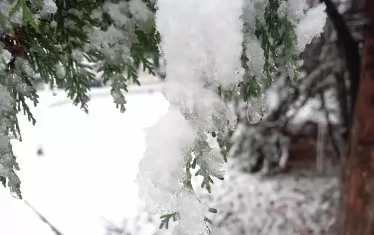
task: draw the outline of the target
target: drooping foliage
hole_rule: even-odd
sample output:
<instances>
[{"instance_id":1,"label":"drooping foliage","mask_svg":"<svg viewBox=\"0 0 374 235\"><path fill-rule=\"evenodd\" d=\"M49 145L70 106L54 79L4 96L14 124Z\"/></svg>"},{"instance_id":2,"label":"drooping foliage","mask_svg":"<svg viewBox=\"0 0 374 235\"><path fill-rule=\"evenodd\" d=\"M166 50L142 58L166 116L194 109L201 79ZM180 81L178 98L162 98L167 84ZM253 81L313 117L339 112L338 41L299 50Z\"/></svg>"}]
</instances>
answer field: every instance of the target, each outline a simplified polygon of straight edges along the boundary
<instances>
[{"instance_id":1,"label":"drooping foliage","mask_svg":"<svg viewBox=\"0 0 374 235\"><path fill-rule=\"evenodd\" d=\"M152 74L156 73L152 58L158 58L160 38L156 30L154 21L155 5L152 1L144 0L123 1L87 0L8 0L0 2L0 38L1 43L0 52L2 60L0 69L2 97L1 114L1 134L2 138L0 161L0 180L21 198L20 183L15 171L19 168L11 148L10 138L22 139L16 115L20 112L24 112L32 123L36 122L28 105L37 105L38 97L35 85L37 81L42 81L65 89L69 98L84 111L88 113L89 85L97 79L111 85L111 92L116 106L124 113L126 101L124 95L127 90L128 84L134 83L139 84L137 72L140 67Z\"/></svg>"},{"instance_id":2,"label":"drooping foliage","mask_svg":"<svg viewBox=\"0 0 374 235\"><path fill-rule=\"evenodd\" d=\"M216 5L211 1L191 1L185 3L168 0L159 0L156 15L156 24L161 36L161 43L167 62L167 76L164 93L171 106L170 111L153 127L147 131L147 149L141 162L138 177L141 196L145 199L148 211L164 214L161 216L162 227L167 227L168 223L174 220L179 220L176 231L184 231L194 235L209 230L209 212L216 212L215 208L209 208L200 202L195 192L198 186L210 192L215 179L224 179L222 168L231 147L230 135L236 132L238 119L231 108L248 101L248 106L256 106L252 115L245 115L244 119L254 119L253 124L265 117L267 105L264 96L265 91L284 73L288 84L294 83L301 78L299 71L300 54L308 43L322 32L325 18L323 4L309 11L305 1L232 1L228 4L223 1ZM311 20L310 13L313 10L320 13L319 24L306 33L297 33L298 27L306 20ZM161 130L167 135L159 137Z\"/></svg>"}]
</instances>

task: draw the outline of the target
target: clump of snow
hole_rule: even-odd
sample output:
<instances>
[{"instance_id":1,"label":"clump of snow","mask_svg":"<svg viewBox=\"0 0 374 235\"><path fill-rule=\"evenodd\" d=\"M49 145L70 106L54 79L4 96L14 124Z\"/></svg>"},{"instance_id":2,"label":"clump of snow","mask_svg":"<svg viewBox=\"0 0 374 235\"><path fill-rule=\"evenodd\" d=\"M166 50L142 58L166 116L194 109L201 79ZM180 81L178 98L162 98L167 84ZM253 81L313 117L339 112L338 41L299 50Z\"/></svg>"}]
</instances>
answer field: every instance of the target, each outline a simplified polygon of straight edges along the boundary
<instances>
[{"instance_id":1,"label":"clump of snow","mask_svg":"<svg viewBox=\"0 0 374 235\"><path fill-rule=\"evenodd\" d=\"M151 15L152 17L153 15L148 9L144 1L140 0L132 0L128 3L129 5L129 9L136 21L140 22L144 22L150 19Z\"/></svg>"},{"instance_id":2,"label":"clump of snow","mask_svg":"<svg viewBox=\"0 0 374 235\"><path fill-rule=\"evenodd\" d=\"M197 160L200 166L205 166L210 172L210 173L218 178L223 178L224 176L224 169L223 171L224 165L224 159L222 155L221 156L220 148L218 147L214 148L213 148L207 153L206 154L203 159L199 159ZM200 164L200 160L203 160L202 164L201 162Z\"/></svg>"},{"instance_id":3,"label":"clump of snow","mask_svg":"<svg viewBox=\"0 0 374 235\"><path fill-rule=\"evenodd\" d=\"M178 208L177 208L180 216L182 219L174 229L173 234L180 235L189 235L196 234L198 235L205 234L208 232L207 228L204 223L201 222L204 220L204 216L208 208L204 206L197 200L195 196L190 193L184 193L181 198L181 202Z\"/></svg>"},{"instance_id":4,"label":"clump of snow","mask_svg":"<svg viewBox=\"0 0 374 235\"><path fill-rule=\"evenodd\" d=\"M66 74L64 66L60 63L59 63L55 65L56 74L57 78L62 79L64 78Z\"/></svg>"},{"instance_id":5,"label":"clump of snow","mask_svg":"<svg viewBox=\"0 0 374 235\"><path fill-rule=\"evenodd\" d=\"M168 65L167 70L168 78L175 80L189 80L202 81L204 74L209 82L216 82L227 87L239 81L234 79L235 70L241 67L240 62L242 35L242 23L237 14L241 15L243 1L234 1L217 3L210 1L204 1L204 3L194 1L183 7L176 7L174 3L170 3L167 1L160 1L158 4L159 8L156 21L159 32L163 35L163 49ZM187 62L189 66L185 66Z\"/></svg>"},{"instance_id":6,"label":"clump of snow","mask_svg":"<svg viewBox=\"0 0 374 235\"><path fill-rule=\"evenodd\" d=\"M246 0L245 2L244 0L243 11L243 21L248 24L248 28L249 27L251 31L256 29L255 28L257 18L261 22L263 23L264 19L264 17L265 9L268 3L268 0L252 0L250 1Z\"/></svg>"},{"instance_id":7,"label":"clump of snow","mask_svg":"<svg viewBox=\"0 0 374 235\"><path fill-rule=\"evenodd\" d=\"M116 25L119 25L124 26L128 25L131 21L127 16L126 14L127 4L125 1L123 1L116 3L110 1L106 1L102 7L103 11L109 14ZM99 14L98 12L94 12L93 17L96 18L97 18Z\"/></svg>"},{"instance_id":8,"label":"clump of snow","mask_svg":"<svg viewBox=\"0 0 374 235\"><path fill-rule=\"evenodd\" d=\"M43 0L41 3L42 8L33 15L34 20L35 19L39 19L41 17L45 17L51 14L52 14L56 13L57 9L57 7L54 0ZM10 12L16 5L18 1L1 1L0 4L0 15L2 14L7 17L8 17ZM22 7L21 7L17 9L17 10L14 14L14 15L9 18L10 22L22 25L24 17L23 16L23 11ZM6 27L10 26L7 21L6 21L1 23L5 25ZM36 3L32 3L30 4L34 4Z\"/></svg>"},{"instance_id":9,"label":"clump of snow","mask_svg":"<svg viewBox=\"0 0 374 235\"><path fill-rule=\"evenodd\" d=\"M218 87L229 88L238 83L241 78L237 73L241 67L240 61L242 37L242 23L240 18L243 4L242 0L222 1L218 4L215 0L200 1L196 0L185 1L165 0L159 0L156 18L157 27L162 37L162 47L167 63L167 75L164 91L165 96L173 108L148 132L146 153L140 164L138 179L141 195L146 198L147 210L171 213L178 212L180 220L174 231L177 234L202 234L206 232L206 226L204 222L204 215L209 209L200 203L190 188L181 184L185 177L184 167L191 161L191 153L201 139L205 133L226 128L228 124L233 126L235 116L217 94ZM213 175L222 176L222 165L218 159L222 157L219 151L213 149L204 151L205 155L199 156L198 167L204 167Z\"/></svg>"},{"instance_id":10,"label":"clump of snow","mask_svg":"<svg viewBox=\"0 0 374 235\"><path fill-rule=\"evenodd\" d=\"M146 4L141 0L132 0L130 1L124 1L116 3L108 1L103 4L102 10L110 15L113 20L117 26L121 26L126 27L128 33L129 32L133 31L136 23L141 29L146 30L147 23L154 15L148 8ZM100 10L98 10L93 13L92 17L97 19L101 17L100 14Z\"/></svg>"},{"instance_id":11,"label":"clump of snow","mask_svg":"<svg viewBox=\"0 0 374 235\"><path fill-rule=\"evenodd\" d=\"M13 58L11 54L8 50L4 49L2 49L2 53L1 55L4 60L4 61L6 64L9 63L12 58Z\"/></svg>"},{"instance_id":12,"label":"clump of snow","mask_svg":"<svg viewBox=\"0 0 374 235\"><path fill-rule=\"evenodd\" d=\"M23 13L22 9L19 10L15 12L13 16L9 17L9 16L10 11L13 9L17 2L18 1L1 1L0 4L0 15L2 15L8 17L10 21L11 22L22 25L23 21ZM6 26L10 27L10 24L3 20L2 23Z\"/></svg>"},{"instance_id":13,"label":"clump of snow","mask_svg":"<svg viewBox=\"0 0 374 235\"><path fill-rule=\"evenodd\" d=\"M200 129L210 132L215 130L218 128L222 128L226 125L228 120L231 124L234 122L235 118L234 114L230 112L227 106L221 99L218 94L211 90L203 88L203 84L200 82L193 83L187 82L182 83L177 81L169 80L164 87L164 92L170 103L181 107L181 111L197 125L198 125Z\"/></svg>"},{"instance_id":14,"label":"clump of snow","mask_svg":"<svg viewBox=\"0 0 374 235\"><path fill-rule=\"evenodd\" d=\"M90 16L91 19L97 20L101 20L102 18L103 9L101 8L97 8L93 10Z\"/></svg>"},{"instance_id":15,"label":"clump of snow","mask_svg":"<svg viewBox=\"0 0 374 235\"><path fill-rule=\"evenodd\" d=\"M287 17L294 26L296 26L296 33L299 51L302 52L307 44L311 42L313 38L318 37L322 33L326 20L327 16L325 10L325 5L322 3L312 8L308 9L308 5L306 0L292 0L290 1L282 1L278 9L278 13L280 17Z\"/></svg>"},{"instance_id":16,"label":"clump of snow","mask_svg":"<svg viewBox=\"0 0 374 235\"><path fill-rule=\"evenodd\" d=\"M0 85L0 113L1 115L5 115L6 113L7 112L13 108L13 103L14 101L12 97L8 91L4 86Z\"/></svg>"},{"instance_id":17,"label":"clump of snow","mask_svg":"<svg viewBox=\"0 0 374 235\"><path fill-rule=\"evenodd\" d=\"M57 27L57 22L53 20L52 22L51 20L50 27L54 29Z\"/></svg>"},{"instance_id":18,"label":"clump of snow","mask_svg":"<svg viewBox=\"0 0 374 235\"><path fill-rule=\"evenodd\" d=\"M278 10L279 17L283 17L287 16L291 23L295 25L304 17L304 11L308 8L307 1L308 0L290 0L286 1L282 1Z\"/></svg>"},{"instance_id":19,"label":"clump of snow","mask_svg":"<svg viewBox=\"0 0 374 235\"><path fill-rule=\"evenodd\" d=\"M269 110L275 110L279 105L281 101L285 99L288 95L288 93L286 89L284 89L284 87L286 79L285 78L287 77L282 77L280 78L272 84L272 86L268 88L265 94L266 98L266 103L269 108Z\"/></svg>"},{"instance_id":20,"label":"clump of snow","mask_svg":"<svg viewBox=\"0 0 374 235\"><path fill-rule=\"evenodd\" d=\"M178 109L172 108L169 112L160 119L156 125L148 129L146 137L147 148L139 167L141 171L138 176L138 182L140 186L140 194L146 201L147 210L151 212L163 213L167 212L169 213L178 206L179 202L178 194L182 191L181 183L184 176L184 169L185 163L184 159L192 147L196 134L191 125L180 113Z\"/></svg>"},{"instance_id":21,"label":"clump of snow","mask_svg":"<svg viewBox=\"0 0 374 235\"><path fill-rule=\"evenodd\" d=\"M82 18L83 17L83 13L77 9L73 8L69 8L67 12L69 13L67 14L73 15L79 18Z\"/></svg>"},{"instance_id":22,"label":"clump of snow","mask_svg":"<svg viewBox=\"0 0 374 235\"><path fill-rule=\"evenodd\" d=\"M89 31L90 44L87 45L88 48L93 47L101 51L105 55L107 60L111 61L111 63L119 63L123 61L121 58L128 57L129 59L131 42L130 37L127 33L120 29L115 26L111 25L106 31L104 31L96 27L91 28L93 29L88 29Z\"/></svg>"},{"instance_id":23,"label":"clump of snow","mask_svg":"<svg viewBox=\"0 0 374 235\"><path fill-rule=\"evenodd\" d=\"M251 72L257 77L262 77L263 73L263 69L265 64L265 58L264 53L259 41L258 40L254 35L248 35L246 38L246 53L248 60L247 64L250 69Z\"/></svg>"},{"instance_id":24,"label":"clump of snow","mask_svg":"<svg viewBox=\"0 0 374 235\"><path fill-rule=\"evenodd\" d=\"M309 9L306 0L293 0L289 1L282 1L278 10L279 17L287 17L294 26L296 26L296 33L299 51L302 52L307 44L311 42L313 38L318 37L322 33L326 20L327 16L325 10L325 4L321 3L314 7Z\"/></svg>"},{"instance_id":25,"label":"clump of snow","mask_svg":"<svg viewBox=\"0 0 374 235\"><path fill-rule=\"evenodd\" d=\"M313 38L320 35L323 31L324 26L326 22L327 14L326 16L325 8L326 8L324 4L320 4L315 7L310 9L305 16L298 24L296 28L296 30L298 45L299 50L302 51L305 47L305 46L311 42Z\"/></svg>"},{"instance_id":26,"label":"clump of snow","mask_svg":"<svg viewBox=\"0 0 374 235\"><path fill-rule=\"evenodd\" d=\"M97 27L87 28L83 29L89 34L90 43L85 46L85 50L88 51L93 48L102 52L105 56L107 61L112 64L124 62L132 65L133 60L130 55L131 42L134 41L136 26L145 31L149 28L142 27L148 24L148 20L154 15L148 9L146 5L140 0L133 0L129 2L125 1L121 1L117 3L109 1L106 1L101 8L93 10L91 17L92 19L101 20L103 12L109 14L114 24L103 30Z\"/></svg>"},{"instance_id":27,"label":"clump of snow","mask_svg":"<svg viewBox=\"0 0 374 235\"><path fill-rule=\"evenodd\" d=\"M258 21L264 24L264 17L265 9L269 1L257 0L252 1L245 1L242 14L243 20L245 24L244 33L244 45L246 49L245 53L248 59L247 65L249 68L249 72L254 75L259 79L263 78L263 70L265 62L265 58L263 49L261 46L261 42L257 39L256 32L256 22Z\"/></svg>"},{"instance_id":28,"label":"clump of snow","mask_svg":"<svg viewBox=\"0 0 374 235\"><path fill-rule=\"evenodd\" d=\"M40 15L42 16L46 16L50 14L53 14L57 12L57 7L54 0L44 0L43 3L43 7L41 11L40 10Z\"/></svg>"}]
</instances>

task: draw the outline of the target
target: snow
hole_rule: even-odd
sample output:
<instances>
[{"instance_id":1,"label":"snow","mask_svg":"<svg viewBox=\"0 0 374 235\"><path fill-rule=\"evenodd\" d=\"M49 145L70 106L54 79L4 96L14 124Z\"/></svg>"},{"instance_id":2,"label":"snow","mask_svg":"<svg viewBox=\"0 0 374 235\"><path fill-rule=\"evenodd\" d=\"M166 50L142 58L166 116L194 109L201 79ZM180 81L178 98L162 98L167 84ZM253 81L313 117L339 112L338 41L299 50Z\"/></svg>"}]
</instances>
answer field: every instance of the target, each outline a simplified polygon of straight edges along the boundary
<instances>
[{"instance_id":1,"label":"snow","mask_svg":"<svg viewBox=\"0 0 374 235\"><path fill-rule=\"evenodd\" d=\"M147 147L143 158L140 163L140 168L142 171L137 180L141 186L140 191L141 196L145 198L147 209L148 211L160 213L171 213L178 205L178 198L174 196L182 191L180 185L183 179L185 162L183 157L178 157L185 155L184 150L191 150L196 134L188 121L180 114L179 110L171 109L168 113L161 118L157 124L148 130L146 138Z\"/></svg>"},{"instance_id":2,"label":"snow","mask_svg":"<svg viewBox=\"0 0 374 235\"><path fill-rule=\"evenodd\" d=\"M153 15L153 13L149 11L144 1L140 0L132 0L127 4L129 4L128 8L134 17L137 22L144 22L150 19Z\"/></svg>"},{"instance_id":3,"label":"snow","mask_svg":"<svg viewBox=\"0 0 374 235\"><path fill-rule=\"evenodd\" d=\"M130 35L117 27L110 25L106 31L104 31L97 27L92 27L92 29L87 29L90 42L87 46L89 48L94 48L98 50L101 50L107 59L114 63L119 63L122 59L126 59L131 60L127 57L130 55L129 47L130 41L129 39Z\"/></svg>"},{"instance_id":4,"label":"snow","mask_svg":"<svg viewBox=\"0 0 374 235\"><path fill-rule=\"evenodd\" d=\"M264 53L259 41L255 37L254 35L248 35L246 38L246 55L248 59L248 60L247 64L253 74L258 77L262 77L263 75L263 70L265 63L265 58Z\"/></svg>"},{"instance_id":5,"label":"snow","mask_svg":"<svg viewBox=\"0 0 374 235\"><path fill-rule=\"evenodd\" d=\"M56 75L57 78L62 79L64 78L66 74L64 66L60 63L59 63L55 65Z\"/></svg>"},{"instance_id":6,"label":"snow","mask_svg":"<svg viewBox=\"0 0 374 235\"><path fill-rule=\"evenodd\" d=\"M215 182L214 187L214 193L206 196L204 200L209 206L217 209L219 213L212 219L214 224L211 235L230 235L234 234L269 235L331 234L337 213L339 197L338 177L319 177L304 173L280 175L276 177L263 178L256 175L242 172L238 169L241 165L240 161L229 159L229 163L226 165L227 173L225 181Z\"/></svg>"},{"instance_id":7,"label":"snow","mask_svg":"<svg viewBox=\"0 0 374 235\"><path fill-rule=\"evenodd\" d=\"M108 13L117 25L121 25L124 26L130 22L130 20L124 13L127 6L127 3L125 2L114 3L109 1L106 1L103 5L102 10L103 8L103 11Z\"/></svg>"},{"instance_id":8,"label":"snow","mask_svg":"<svg viewBox=\"0 0 374 235\"><path fill-rule=\"evenodd\" d=\"M55 97L48 91L40 93L41 105L33 111L37 119L37 125L33 128L21 114L21 125L25 142L15 144L15 152L20 159L22 188L25 199L44 215L66 235L102 235L106 219L116 224L121 224L124 216L132 217L140 205L136 193L137 189L134 182L139 162L145 148L144 128L153 126L168 110L168 104L159 92L147 93L149 89L159 90L161 85L145 85L145 87L132 87L127 97L127 111L123 114L114 108L109 92L110 88L93 89L89 115L85 114L66 100L65 95L61 90ZM264 229L270 232L261 234L290 235L293 228L300 230L310 226L316 232L329 228L333 222L334 213L333 206L324 201L325 195L336 186L336 179L324 178L313 179L309 178L297 180L291 177L286 177L279 180L262 180L256 176L239 173L234 169L228 169L225 182L216 181L209 205L218 209L218 214L213 221L217 227L212 228L212 234L237 234L241 225L250 230ZM53 234L23 202L11 197L7 189L0 188L0 234L15 235L24 235L28 234L49 235ZM185 205L206 210L206 206L198 207L196 200L187 193L179 207L189 223L200 223L200 217L189 213ZM36 157L36 149L42 145L45 157ZM279 209L285 211L284 217L278 215ZM227 220L222 219L230 213L235 213ZM303 194L297 193L299 189L305 190ZM316 217L324 218L314 223ZM277 226L285 221L285 226ZM305 225L301 218L306 218ZM332 199L336 200L335 193Z\"/></svg>"},{"instance_id":9,"label":"snow","mask_svg":"<svg viewBox=\"0 0 374 235\"><path fill-rule=\"evenodd\" d=\"M299 20L303 18L304 14L304 11L308 8L307 1L305 0L290 0L288 1L282 1L280 6L278 10L278 14L281 16L287 15L288 19L295 25L299 22Z\"/></svg>"},{"instance_id":10,"label":"snow","mask_svg":"<svg viewBox=\"0 0 374 235\"><path fill-rule=\"evenodd\" d=\"M260 42L257 38L255 31L256 31L256 20L260 20L260 22L264 22L264 17L265 9L269 1L257 0L252 1L244 1L243 18L244 23L245 21L244 36L244 44L246 49L245 53L248 59L247 65L250 69L249 70L252 74L259 78L263 78L263 68L265 64L265 58L263 49Z\"/></svg>"},{"instance_id":11,"label":"snow","mask_svg":"<svg viewBox=\"0 0 374 235\"><path fill-rule=\"evenodd\" d=\"M11 53L7 50L6 49L2 49L1 53L3 60L4 58L5 63L9 63L9 62L12 58L12 57Z\"/></svg>"},{"instance_id":12,"label":"snow","mask_svg":"<svg viewBox=\"0 0 374 235\"><path fill-rule=\"evenodd\" d=\"M324 4L320 4L315 7L310 9L309 9L305 16L298 24L296 28L297 39L298 43L298 47L300 51L304 50L305 46L311 42L313 38L318 37L323 31L324 25L325 27L326 22L327 14L326 16L325 8L326 8Z\"/></svg>"},{"instance_id":13,"label":"snow","mask_svg":"<svg viewBox=\"0 0 374 235\"><path fill-rule=\"evenodd\" d=\"M18 157L21 169L19 173L23 195L25 199L52 222L65 235L98 234L102 235L106 219L119 225L124 217L131 217L135 215L141 205L137 195L137 186L134 182L140 158L145 148L143 131L145 127L152 126L157 120L168 108L168 103L158 91L160 86L152 85L141 88L130 88L130 93L126 97L128 102L126 112L122 114L116 109L108 88L93 90L91 95L92 99L89 105L89 116L66 100L66 95L61 91L54 97L50 91L40 92L40 106L32 110L38 122L34 128L22 114L19 118L24 141L22 143L13 142L15 153ZM0 188L0 234L15 235L33 234L48 235L53 234L22 201L12 198L7 189ZM38 147L42 147L45 155L37 158L36 153ZM149 89L157 90L152 93L148 93Z\"/></svg>"},{"instance_id":14,"label":"snow","mask_svg":"<svg viewBox=\"0 0 374 235\"><path fill-rule=\"evenodd\" d=\"M43 3L43 7L40 13L43 16L50 15L48 14L53 14L57 12L57 7L54 0L44 0Z\"/></svg>"},{"instance_id":15,"label":"snow","mask_svg":"<svg viewBox=\"0 0 374 235\"><path fill-rule=\"evenodd\" d=\"M39 19L40 17L44 17L53 14L57 11L57 7L54 0L43 0L39 2L42 4L42 9L33 15L34 19ZM9 14L14 7L15 6L16 6L19 1L1 1L0 4L0 15L2 14L5 16L9 16ZM23 11L22 7L19 7L12 17L9 19L12 23L21 24L23 23ZM4 23L8 24L9 22L4 21L1 23ZM38 3L33 2L32 3L32 4L36 4ZM6 25L9 26L11 25Z\"/></svg>"},{"instance_id":16,"label":"snow","mask_svg":"<svg viewBox=\"0 0 374 235\"><path fill-rule=\"evenodd\" d=\"M12 2L10 1L1 1L0 4L0 15L9 16L10 11L11 11L16 4L17 1ZM20 11L15 12L13 16L8 19L13 23L22 24L23 20L23 15L22 10L18 10ZM3 22L6 23L6 22L7 21Z\"/></svg>"},{"instance_id":17,"label":"snow","mask_svg":"<svg viewBox=\"0 0 374 235\"><path fill-rule=\"evenodd\" d=\"M175 80L201 80L201 75L205 74L208 83L215 82L221 84L225 87L233 85L241 79L240 77L234 77L235 70L241 68L240 63L242 36L242 23L240 17L242 10L243 1L237 0L228 2L222 1L218 4L214 1L193 1L183 4L166 0L157 2L159 9L157 13L156 21L158 30L162 36L162 48L168 63L167 73L169 77ZM181 52L180 48L185 48Z\"/></svg>"},{"instance_id":18,"label":"snow","mask_svg":"<svg viewBox=\"0 0 374 235\"><path fill-rule=\"evenodd\" d=\"M162 48L167 64L167 77L165 81L164 93L171 106L167 114L148 132L146 152L139 167L138 182L141 189L141 195L145 199L147 208L150 212L177 213L180 220L174 230L174 234L206 234L206 226L204 222L204 214L209 210L198 201L192 189L182 183L191 180L187 175L184 168L191 160L191 151L198 151L202 153L197 162L202 172L209 172L205 177L210 173L221 177L221 164L215 160L223 158L219 151L199 150L199 143L205 143L204 133L223 130L234 123L236 117L217 93L218 87L231 88L242 79L237 74L241 67L240 59L242 47L242 22L240 18L243 4L243 0L227 1L220 1L219 5L215 0L193 0L187 1L159 0L156 16L156 24L162 39ZM159 136L162 131L164 136Z\"/></svg>"}]
</instances>

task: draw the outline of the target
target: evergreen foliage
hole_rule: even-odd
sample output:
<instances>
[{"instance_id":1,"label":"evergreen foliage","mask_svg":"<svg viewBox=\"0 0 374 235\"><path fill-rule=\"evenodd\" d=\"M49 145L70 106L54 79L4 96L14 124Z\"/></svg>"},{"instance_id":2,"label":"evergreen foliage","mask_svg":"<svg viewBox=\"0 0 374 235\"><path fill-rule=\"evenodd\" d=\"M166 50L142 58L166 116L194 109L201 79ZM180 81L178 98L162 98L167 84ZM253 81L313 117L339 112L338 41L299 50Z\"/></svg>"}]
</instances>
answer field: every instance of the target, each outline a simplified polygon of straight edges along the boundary
<instances>
[{"instance_id":1,"label":"evergreen foliage","mask_svg":"<svg viewBox=\"0 0 374 235\"><path fill-rule=\"evenodd\" d=\"M33 0L8 0L0 4L0 32L2 47L0 47L3 66L0 67L1 89L6 89L13 107L3 111L1 118L2 136L21 140L21 134L16 115L20 112L24 112L32 123L36 122L30 110L30 100L32 105L36 106L38 102L38 97L34 83L40 78L46 83L53 83L59 87L64 87L69 98L84 111L88 113L89 91L89 84L99 78L112 86L111 92L117 107L124 113L126 101L124 95L130 82L139 84L137 72L138 68L142 67L150 73L155 74L155 68L152 59L159 56L158 49L160 38L156 30L153 15L156 9L153 1L145 0L137 4L144 4L147 9L141 9L146 16L142 18L137 17L128 6L126 1L84 0L59 0L53 1ZM0 170L0 179L4 186L7 182L12 192L21 197L19 180L14 171L19 169L8 138L6 146L0 156L0 166L6 168L4 173ZM115 14L110 13L116 7L123 15L123 19L117 18ZM99 73L101 77L97 78L95 73Z\"/></svg>"},{"instance_id":2,"label":"evergreen foliage","mask_svg":"<svg viewBox=\"0 0 374 235\"><path fill-rule=\"evenodd\" d=\"M304 46L298 47L298 39L296 33L296 28L304 14L292 13L292 5L298 3L281 0L270 0L268 1L254 1L244 6L242 18L243 20L243 37L241 63L243 69L242 80L234 87L225 88L219 86L217 92L225 102L238 106L245 101L256 107L255 114L262 116L266 113L264 95L265 91L279 78L281 74L286 77L286 84L295 84L297 80L301 77L299 69L300 63L300 55ZM201 181L200 187L207 190L210 194L214 182L213 178L223 179L223 176L216 169L220 167L219 160L214 157L219 155L212 152L212 148L208 143L204 135L200 135L194 143L192 157L186 157L186 164L185 168L186 172L184 186L190 190L194 196L195 194L191 183L193 175L199 177ZM227 157L232 144L230 140L235 129L226 125L216 124L216 131L212 133L219 146L224 161L227 161ZM248 114L246 111L245 123L249 119L256 119L251 124L258 124L257 119ZM197 115L185 114L188 120L198 119ZM263 63L254 60L261 60L263 55ZM211 161L217 163L212 166ZM239 122L241 117L237 117ZM269 138L269 143L273 140ZM257 134L250 132L255 136ZM166 222L162 220L163 225Z\"/></svg>"}]
</instances>

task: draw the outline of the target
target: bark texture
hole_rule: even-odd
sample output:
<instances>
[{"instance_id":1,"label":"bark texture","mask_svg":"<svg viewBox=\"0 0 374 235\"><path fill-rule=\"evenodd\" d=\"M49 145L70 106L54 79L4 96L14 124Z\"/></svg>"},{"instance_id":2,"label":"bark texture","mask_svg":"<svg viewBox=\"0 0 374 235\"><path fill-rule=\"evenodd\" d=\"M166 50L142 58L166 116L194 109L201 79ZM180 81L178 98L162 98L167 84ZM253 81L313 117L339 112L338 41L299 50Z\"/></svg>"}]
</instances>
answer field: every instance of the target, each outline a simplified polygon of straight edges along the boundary
<instances>
[{"instance_id":1,"label":"bark texture","mask_svg":"<svg viewBox=\"0 0 374 235\"><path fill-rule=\"evenodd\" d=\"M374 24L374 1L370 0L366 0L365 12L366 10L367 23L364 30L364 45L362 57L361 82L360 88L358 94L350 140L349 151L342 173L341 202L341 207L339 225L339 235L374 235Z\"/></svg>"}]
</instances>

